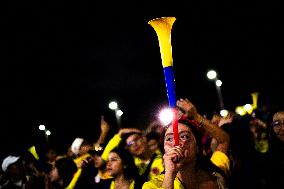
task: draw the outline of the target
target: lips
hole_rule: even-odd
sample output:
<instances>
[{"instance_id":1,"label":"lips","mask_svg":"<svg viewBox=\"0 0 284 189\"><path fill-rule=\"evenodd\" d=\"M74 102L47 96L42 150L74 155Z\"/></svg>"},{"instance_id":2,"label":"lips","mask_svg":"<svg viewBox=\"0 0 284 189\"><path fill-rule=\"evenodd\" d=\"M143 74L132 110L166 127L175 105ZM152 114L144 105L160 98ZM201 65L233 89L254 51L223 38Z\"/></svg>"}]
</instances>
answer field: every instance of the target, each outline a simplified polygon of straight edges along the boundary
<instances>
[{"instance_id":1,"label":"lips","mask_svg":"<svg viewBox=\"0 0 284 189\"><path fill-rule=\"evenodd\" d=\"M134 150L137 152L141 149L138 145Z\"/></svg>"},{"instance_id":2,"label":"lips","mask_svg":"<svg viewBox=\"0 0 284 189\"><path fill-rule=\"evenodd\" d=\"M107 168L107 171L111 172L112 170L112 168Z\"/></svg>"}]
</instances>

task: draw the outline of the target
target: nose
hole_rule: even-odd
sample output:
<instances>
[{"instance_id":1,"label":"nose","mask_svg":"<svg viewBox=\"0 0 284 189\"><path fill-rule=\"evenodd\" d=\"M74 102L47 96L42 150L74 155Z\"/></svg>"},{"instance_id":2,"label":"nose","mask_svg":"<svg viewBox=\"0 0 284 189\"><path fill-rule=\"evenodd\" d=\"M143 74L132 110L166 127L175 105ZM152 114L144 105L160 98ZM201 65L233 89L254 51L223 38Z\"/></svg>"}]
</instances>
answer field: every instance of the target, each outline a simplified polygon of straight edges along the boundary
<instances>
[{"instance_id":1,"label":"nose","mask_svg":"<svg viewBox=\"0 0 284 189\"><path fill-rule=\"evenodd\" d=\"M179 139L179 146L182 147L184 146L185 142L183 140Z\"/></svg>"},{"instance_id":2,"label":"nose","mask_svg":"<svg viewBox=\"0 0 284 189\"><path fill-rule=\"evenodd\" d=\"M111 163L109 162L107 162L106 167L106 168L110 168L111 167Z\"/></svg>"}]
</instances>

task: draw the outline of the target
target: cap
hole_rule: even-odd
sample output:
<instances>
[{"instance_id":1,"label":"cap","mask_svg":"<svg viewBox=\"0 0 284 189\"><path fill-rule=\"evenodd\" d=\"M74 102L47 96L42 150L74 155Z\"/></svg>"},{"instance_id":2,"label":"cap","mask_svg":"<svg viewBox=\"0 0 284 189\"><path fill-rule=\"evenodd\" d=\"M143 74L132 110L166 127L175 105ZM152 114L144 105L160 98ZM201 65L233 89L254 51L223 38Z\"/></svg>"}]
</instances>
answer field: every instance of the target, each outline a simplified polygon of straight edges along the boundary
<instances>
[{"instance_id":1,"label":"cap","mask_svg":"<svg viewBox=\"0 0 284 189\"><path fill-rule=\"evenodd\" d=\"M5 173L7 169L11 164L12 164L18 161L19 157L11 156L9 156L5 158L2 163L2 169Z\"/></svg>"},{"instance_id":2,"label":"cap","mask_svg":"<svg viewBox=\"0 0 284 189\"><path fill-rule=\"evenodd\" d=\"M74 154L78 155L79 154L79 150L84 140L83 138L76 138L73 142L71 146L71 150Z\"/></svg>"}]
</instances>

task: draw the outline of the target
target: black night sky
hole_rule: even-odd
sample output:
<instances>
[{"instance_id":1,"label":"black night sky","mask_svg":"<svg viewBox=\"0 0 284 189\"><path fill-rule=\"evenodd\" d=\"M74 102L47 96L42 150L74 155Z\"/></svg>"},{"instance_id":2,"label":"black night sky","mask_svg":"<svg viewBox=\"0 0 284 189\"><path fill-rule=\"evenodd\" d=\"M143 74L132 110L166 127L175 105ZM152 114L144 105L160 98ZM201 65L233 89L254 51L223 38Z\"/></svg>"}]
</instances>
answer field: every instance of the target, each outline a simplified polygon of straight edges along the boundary
<instances>
[{"instance_id":1,"label":"black night sky","mask_svg":"<svg viewBox=\"0 0 284 189\"><path fill-rule=\"evenodd\" d=\"M1 5L1 58L0 77L1 149L3 153L25 148L41 138L38 128L40 124L46 125L52 132L50 140L59 145L70 145L74 137L81 136L95 140L98 135L99 118L102 113L113 126L113 133L116 128L113 113L108 110L107 104L112 100L117 100L124 113L122 120L122 127L136 127L143 128L147 123L167 101L166 91L157 37L153 29L147 22L151 19L163 16L173 16L177 18L172 30L172 43L177 97L187 97L196 105L200 113L207 114L219 110L215 84L206 78L206 72L210 69L215 69L223 82L222 91L225 107L233 112L236 106L251 103L250 92L260 92L258 104L273 111L283 108L283 71L280 67L283 61L283 14L280 6L253 1L249 4L245 1L200 1L196 2L180 1L173 1L169 3L165 1L147 1L139 2L102 2L90 1L64 2L56 1L41 2L37 1L31 2L24 1L18 4L12 2Z\"/></svg>"}]
</instances>

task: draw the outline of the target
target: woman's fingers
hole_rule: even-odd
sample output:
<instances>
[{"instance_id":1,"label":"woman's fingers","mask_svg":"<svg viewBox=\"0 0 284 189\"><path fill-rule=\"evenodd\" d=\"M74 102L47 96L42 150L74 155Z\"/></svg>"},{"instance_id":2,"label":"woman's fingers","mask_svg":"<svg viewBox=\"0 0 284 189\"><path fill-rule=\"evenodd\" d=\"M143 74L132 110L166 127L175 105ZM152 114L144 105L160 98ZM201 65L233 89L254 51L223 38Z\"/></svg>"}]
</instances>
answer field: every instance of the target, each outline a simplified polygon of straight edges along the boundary
<instances>
[{"instance_id":1,"label":"woman's fingers","mask_svg":"<svg viewBox=\"0 0 284 189\"><path fill-rule=\"evenodd\" d=\"M173 162L177 162L181 160L183 157L184 159L185 154L184 156L184 151L179 147L175 147L171 149L170 149L168 153L167 152L168 157L169 155L170 157Z\"/></svg>"}]
</instances>

